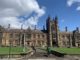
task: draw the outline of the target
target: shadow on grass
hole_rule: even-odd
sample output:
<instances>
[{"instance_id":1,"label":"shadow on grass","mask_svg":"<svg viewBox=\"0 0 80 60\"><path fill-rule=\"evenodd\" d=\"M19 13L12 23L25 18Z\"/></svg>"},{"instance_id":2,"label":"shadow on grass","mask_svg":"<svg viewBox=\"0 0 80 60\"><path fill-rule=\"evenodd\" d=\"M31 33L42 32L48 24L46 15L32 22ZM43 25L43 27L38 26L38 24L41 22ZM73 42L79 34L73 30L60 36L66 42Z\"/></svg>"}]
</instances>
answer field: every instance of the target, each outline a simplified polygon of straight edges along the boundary
<instances>
[{"instance_id":1,"label":"shadow on grass","mask_svg":"<svg viewBox=\"0 0 80 60\"><path fill-rule=\"evenodd\" d=\"M55 51L51 50L51 51L47 53L47 55L44 54L45 57L55 56L59 57L63 57L67 54L63 53L62 53Z\"/></svg>"},{"instance_id":2,"label":"shadow on grass","mask_svg":"<svg viewBox=\"0 0 80 60\"><path fill-rule=\"evenodd\" d=\"M50 53L51 54L52 54L58 57L65 57L63 56L67 54L64 53L61 53L56 51L51 50Z\"/></svg>"}]
</instances>

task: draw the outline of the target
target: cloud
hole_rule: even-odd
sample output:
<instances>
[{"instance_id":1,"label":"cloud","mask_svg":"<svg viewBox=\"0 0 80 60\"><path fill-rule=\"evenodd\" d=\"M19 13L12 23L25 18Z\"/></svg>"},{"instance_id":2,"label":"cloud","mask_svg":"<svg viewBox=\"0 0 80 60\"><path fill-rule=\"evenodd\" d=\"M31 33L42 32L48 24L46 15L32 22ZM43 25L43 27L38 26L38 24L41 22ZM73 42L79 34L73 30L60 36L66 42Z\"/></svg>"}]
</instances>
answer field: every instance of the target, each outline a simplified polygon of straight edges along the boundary
<instances>
[{"instance_id":1,"label":"cloud","mask_svg":"<svg viewBox=\"0 0 80 60\"><path fill-rule=\"evenodd\" d=\"M76 10L80 11L78 10L80 10L80 6L78 6Z\"/></svg>"},{"instance_id":2,"label":"cloud","mask_svg":"<svg viewBox=\"0 0 80 60\"><path fill-rule=\"evenodd\" d=\"M35 0L0 0L0 25L1 25L7 28L9 23L11 26L11 28L21 28L22 23L24 28L28 28L30 26L32 29L34 25L37 25L39 18L45 14L45 9L42 7L41 9L37 1Z\"/></svg>"},{"instance_id":3,"label":"cloud","mask_svg":"<svg viewBox=\"0 0 80 60\"><path fill-rule=\"evenodd\" d=\"M75 2L77 5L77 6L76 10L80 11L80 0L67 0L67 4L69 7L73 5Z\"/></svg>"},{"instance_id":4,"label":"cloud","mask_svg":"<svg viewBox=\"0 0 80 60\"><path fill-rule=\"evenodd\" d=\"M73 4L73 0L68 0L67 2L68 6L71 6Z\"/></svg>"}]
</instances>

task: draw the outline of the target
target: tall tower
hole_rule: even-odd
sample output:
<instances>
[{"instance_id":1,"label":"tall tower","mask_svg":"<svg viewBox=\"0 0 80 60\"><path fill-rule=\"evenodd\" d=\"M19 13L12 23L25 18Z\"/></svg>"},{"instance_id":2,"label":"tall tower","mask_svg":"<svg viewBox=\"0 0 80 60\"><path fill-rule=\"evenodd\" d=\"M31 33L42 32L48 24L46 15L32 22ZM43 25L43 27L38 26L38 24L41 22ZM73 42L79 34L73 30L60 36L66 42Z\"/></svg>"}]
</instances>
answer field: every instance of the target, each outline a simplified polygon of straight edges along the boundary
<instances>
[{"instance_id":1,"label":"tall tower","mask_svg":"<svg viewBox=\"0 0 80 60\"><path fill-rule=\"evenodd\" d=\"M52 42L51 35L50 29L51 31L50 27L50 23L51 19L49 15L46 21L46 25L47 31L47 46L50 46L48 47L52 46Z\"/></svg>"},{"instance_id":2,"label":"tall tower","mask_svg":"<svg viewBox=\"0 0 80 60\"><path fill-rule=\"evenodd\" d=\"M56 16L55 19L51 20L51 18L49 16L46 23L47 31L48 42L47 40L48 43L48 46L58 46L58 20L57 22L58 18Z\"/></svg>"},{"instance_id":3,"label":"tall tower","mask_svg":"<svg viewBox=\"0 0 80 60\"><path fill-rule=\"evenodd\" d=\"M55 44L58 48L58 17L56 16L54 21L55 25L55 36L56 34L55 38L55 42L54 46ZM53 41L54 41L54 40L53 39Z\"/></svg>"}]
</instances>

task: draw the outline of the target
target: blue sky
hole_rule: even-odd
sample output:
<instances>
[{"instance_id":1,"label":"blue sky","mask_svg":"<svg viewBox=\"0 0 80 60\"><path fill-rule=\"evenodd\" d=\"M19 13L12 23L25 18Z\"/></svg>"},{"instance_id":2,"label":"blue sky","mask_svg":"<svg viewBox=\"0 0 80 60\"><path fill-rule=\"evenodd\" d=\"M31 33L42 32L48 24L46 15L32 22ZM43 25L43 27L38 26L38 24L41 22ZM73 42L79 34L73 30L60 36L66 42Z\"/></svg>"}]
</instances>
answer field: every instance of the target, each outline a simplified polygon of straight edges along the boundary
<instances>
[{"instance_id":1,"label":"blue sky","mask_svg":"<svg viewBox=\"0 0 80 60\"><path fill-rule=\"evenodd\" d=\"M67 26L69 31L75 30L77 28L75 27L80 27L80 23L79 25L80 19L80 0L0 0L0 25L1 25L6 28L7 28L10 23L10 28L16 28L20 29L22 25L23 27L23 29L28 29L26 28L31 27L33 29L34 29L36 24L38 29L42 29L43 25L46 25L46 20L49 15L50 15L52 19L56 16L58 16L59 29L62 30L64 30L65 26Z\"/></svg>"},{"instance_id":2,"label":"blue sky","mask_svg":"<svg viewBox=\"0 0 80 60\"><path fill-rule=\"evenodd\" d=\"M40 18L38 23L38 27L42 28L42 27L45 23L48 16L49 15L50 15L52 19L53 19L57 14L58 18L59 27L61 31L64 30L65 26L67 26L69 31L75 30L77 28L75 27L80 27L80 11L78 10L77 12L76 8L78 3L73 4L72 6L68 6L67 2L69 1L67 0L38 0L38 2L40 6L44 6L45 8L46 13Z\"/></svg>"}]
</instances>

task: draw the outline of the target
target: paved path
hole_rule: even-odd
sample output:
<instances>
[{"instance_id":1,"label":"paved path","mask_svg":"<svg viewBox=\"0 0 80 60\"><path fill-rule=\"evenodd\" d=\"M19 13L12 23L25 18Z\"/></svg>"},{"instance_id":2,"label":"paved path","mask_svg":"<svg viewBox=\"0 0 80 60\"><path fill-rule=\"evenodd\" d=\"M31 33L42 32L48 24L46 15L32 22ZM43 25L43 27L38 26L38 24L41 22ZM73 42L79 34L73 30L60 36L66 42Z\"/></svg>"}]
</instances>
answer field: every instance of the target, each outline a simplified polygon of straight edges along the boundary
<instances>
[{"instance_id":1,"label":"paved path","mask_svg":"<svg viewBox=\"0 0 80 60\"><path fill-rule=\"evenodd\" d=\"M44 50L39 49L37 48L35 53L30 57L28 58L47 58L47 52ZM53 55L48 56L54 58L52 57L57 57Z\"/></svg>"},{"instance_id":2,"label":"paved path","mask_svg":"<svg viewBox=\"0 0 80 60\"><path fill-rule=\"evenodd\" d=\"M36 52L31 56L27 59L27 58L21 60L80 60L80 56L73 56L67 55L63 57L58 57L54 55L49 55L47 58L47 52L43 50L39 49L36 49Z\"/></svg>"}]
</instances>

